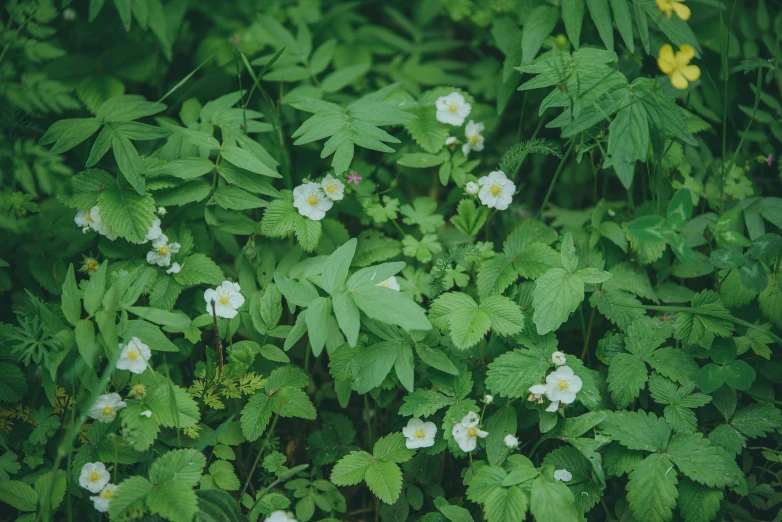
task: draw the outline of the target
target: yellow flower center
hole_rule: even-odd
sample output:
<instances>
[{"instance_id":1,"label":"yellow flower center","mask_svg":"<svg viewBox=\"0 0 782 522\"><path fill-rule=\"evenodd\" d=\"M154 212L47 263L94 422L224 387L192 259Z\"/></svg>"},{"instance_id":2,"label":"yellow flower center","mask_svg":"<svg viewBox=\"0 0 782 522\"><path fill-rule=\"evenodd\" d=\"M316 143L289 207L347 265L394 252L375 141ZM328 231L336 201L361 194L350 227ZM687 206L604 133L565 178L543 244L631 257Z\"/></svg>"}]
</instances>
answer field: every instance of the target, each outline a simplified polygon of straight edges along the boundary
<instances>
[{"instance_id":1,"label":"yellow flower center","mask_svg":"<svg viewBox=\"0 0 782 522\"><path fill-rule=\"evenodd\" d=\"M225 305L227 305L229 302L230 301L230 297L225 295L223 295L219 297L219 300L220 304Z\"/></svg>"},{"instance_id":2,"label":"yellow flower center","mask_svg":"<svg viewBox=\"0 0 782 522\"><path fill-rule=\"evenodd\" d=\"M96 271L98 267L98 263L96 260L92 259L88 261L87 260L86 266L87 270L92 271Z\"/></svg>"},{"instance_id":3,"label":"yellow flower center","mask_svg":"<svg viewBox=\"0 0 782 522\"><path fill-rule=\"evenodd\" d=\"M92 482L96 482L100 480L100 474L96 471L92 471L89 476L89 480Z\"/></svg>"},{"instance_id":4,"label":"yellow flower center","mask_svg":"<svg viewBox=\"0 0 782 522\"><path fill-rule=\"evenodd\" d=\"M169 248L168 245L164 245L160 247L159 247L158 251L160 255L165 255L169 252Z\"/></svg>"},{"instance_id":5,"label":"yellow flower center","mask_svg":"<svg viewBox=\"0 0 782 522\"><path fill-rule=\"evenodd\" d=\"M102 413L106 415L110 415L113 411L112 407L107 405L102 408Z\"/></svg>"},{"instance_id":6,"label":"yellow flower center","mask_svg":"<svg viewBox=\"0 0 782 522\"><path fill-rule=\"evenodd\" d=\"M418 428L420 429L416 429L414 436L418 439L421 439L425 437L425 430L422 428Z\"/></svg>"},{"instance_id":7,"label":"yellow flower center","mask_svg":"<svg viewBox=\"0 0 782 522\"><path fill-rule=\"evenodd\" d=\"M87 213L86 216L86 220L91 223L94 222L94 221L89 213Z\"/></svg>"},{"instance_id":8,"label":"yellow flower center","mask_svg":"<svg viewBox=\"0 0 782 522\"><path fill-rule=\"evenodd\" d=\"M134 361L138 358L138 352L135 350L131 350L128 354L127 356L129 360Z\"/></svg>"},{"instance_id":9,"label":"yellow flower center","mask_svg":"<svg viewBox=\"0 0 782 522\"><path fill-rule=\"evenodd\" d=\"M132 394L138 397L145 395L146 391L145 385L141 384L136 384L132 389Z\"/></svg>"},{"instance_id":10,"label":"yellow flower center","mask_svg":"<svg viewBox=\"0 0 782 522\"><path fill-rule=\"evenodd\" d=\"M502 188L497 185L492 185L492 186L490 189L490 193L495 196L497 196L501 194L502 190Z\"/></svg>"},{"instance_id":11,"label":"yellow flower center","mask_svg":"<svg viewBox=\"0 0 782 522\"><path fill-rule=\"evenodd\" d=\"M473 427L467 429L467 433L468 437L473 438L475 438L477 435L477 429Z\"/></svg>"},{"instance_id":12,"label":"yellow flower center","mask_svg":"<svg viewBox=\"0 0 782 522\"><path fill-rule=\"evenodd\" d=\"M558 384L558 388L559 386L560 390L564 390L568 389L569 385L569 383L565 380L560 380Z\"/></svg>"},{"instance_id":13,"label":"yellow flower center","mask_svg":"<svg viewBox=\"0 0 782 522\"><path fill-rule=\"evenodd\" d=\"M329 183L326 187L326 189L327 193L331 194L335 194L336 193L338 189L336 183Z\"/></svg>"},{"instance_id":14,"label":"yellow flower center","mask_svg":"<svg viewBox=\"0 0 782 522\"><path fill-rule=\"evenodd\" d=\"M473 144L477 144L479 140L479 135L474 135L470 137L470 142Z\"/></svg>"},{"instance_id":15,"label":"yellow flower center","mask_svg":"<svg viewBox=\"0 0 782 522\"><path fill-rule=\"evenodd\" d=\"M454 113L457 111L457 106L454 104L450 104L448 107L449 112Z\"/></svg>"},{"instance_id":16,"label":"yellow flower center","mask_svg":"<svg viewBox=\"0 0 782 522\"><path fill-rule=\"evenodd\" d=\"M308 196L307 199L308 204L312 206L316 205L318 203L319 199L315 194Z\"/></svg>"},{"instance_id":17,"label":"yellow flower center","mask_svg":"<svg viewBox=\"0 0 782 522\"><path fill-rule=\"evenodd\" d=\"M108 500L112 498L113 496L113 492L110 490L105 490L101 495L102 498L106 500Z\"/></svg>"}]
</instances>

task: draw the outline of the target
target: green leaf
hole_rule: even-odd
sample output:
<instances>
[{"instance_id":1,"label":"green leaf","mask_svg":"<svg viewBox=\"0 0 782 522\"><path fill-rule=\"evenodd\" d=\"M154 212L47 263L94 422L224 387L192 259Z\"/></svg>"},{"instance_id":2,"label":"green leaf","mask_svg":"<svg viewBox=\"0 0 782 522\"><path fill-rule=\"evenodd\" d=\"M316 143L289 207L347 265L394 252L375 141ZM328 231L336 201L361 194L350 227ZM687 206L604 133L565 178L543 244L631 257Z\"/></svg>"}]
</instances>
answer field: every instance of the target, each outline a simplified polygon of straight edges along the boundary
<instances>
[{"instance_id":1,"label":"green leaf","mask_svg":"<svg viewBox=\"0 0 782 522\"><path fill-rule=\"evenodd\" d=\"M657 418L654 413L647 413L643 411L635 412L615 412L607 417L601 425L612 439L632 450L642 450L654 452L661 452L665 450L671 433L671 429L662 418Z\"/></svg>"},{"instance_id":2,"label":"green leaf","mask_svg":"<svg viewBox=\"0 0 782 522\"><path fill-rule=\"evenodd\" d=\"M408 154L403 154L397 162L400 165L412 168L421 168L419 169L430 168L441 164L447 159L440 155L421 153L406 153Z\"/></svg>"},{"instance_id":3,"label":"green leaf","mask_svg":"<svg viewBox=\"0 0 782 522\"><path fill-rule=\"evenodd\" d=\"M405 462L411 459L416 451L406 448L406 438L399 432L395 432L381 438L373 445L373 453L375 458L378 459L396 463L400 463Z\"/></svg>"},{"instance_id":4,"label":"green leaf","mask_svg":"<svg viewBox=\"0 0 782 522\"><path fill-rule=\"evenodd\" d=\"M607 0L587 0L587 5L589 9L590 15L596 26L601 39L607 50L612 51L614 47L613 28L611 21L611 16Z\"/></svg>"},{"instance_id":5,"label":"green leaf","mask_svg":"<svg viewBox=\"0 0 782 522\"><path fill-rule=\"evenodd\" d=\"M718 489L709 488L683 477L679 485L679 497L677 506L681 515L685 522L709 522L715 519L720 508L720 504L723 497L723 492Z\"/></svg>"},{"instance_id":6,"label":"green leaf","mask_svg":"<svg viewBox=\"0 0 782 522\"><path fill-rule=\"evenodd\" d=\"M357 239L353 238L333 252L327 259L323 267L321 278L322 287L327 293L332 294L346 281L351 263L354 256L357 244Z\"/></svg>"},{"instance_id":7,"label":"green leaf","mask_svg":"<svg viewBox=\"0 0 782 522\"><path fill-rule=\"evenodd\" d=\"M316 419L316 411L309 397L303 390L290 386L283 386L271 397L272 407L273 411L283 417L289 418L294 417L312 420Z\"/></svg>"},{"instance_id":8,"label":"green leaf","mask_svg":"<svg viewBox=\"0 0 782 522\"><path fill-rule=\"evenodd\" d=\"M330 477L331 482L339 486L349 486L357 484L362 481L367 470L371 465L372 455L363 451L353 451L339 460L332 470Z\"/></svg>"},{"instance_id":9,"label":"green leaf","mask_svg":"<svg viewBox=\"0 0 782 522\"><path fill-rule=\"evenodd\" d=\"M330 298L318 297L310 303L304 314L311 346L315 356L320 355L328 336L329 322L331 316L332 302Z\"/></svg>"},{"instance_id":10,"label":"green leaf","mask_svg":"<svg viewBox=\"0 0 782 522\"><path fill-rule=\"evenodd\" d=\"M184 286L191 286L200 284L219 285L225 280L225 275L216 263L204 254L195 254L187 257L180 272L174 276L175 280L180 284Z\"/></svg>"},{"instance_id":11,"label":"green leaf","mask_svg":"<svg viewBox=\"0 0 782 522\"><path fill-rule=\"evenodd\" d=\"M365 478L368 487L379 499L387 504L391 504L395 503L401 494L402 482L402 473L398 465L391 462L380 462L372 462L366 469Z\"/></svg>"},{"instance_id":12,"label":"green leaf","mask_svg":"<svg viewBox=\"0 0 782 522\"><path fill-rule=\"evenodd\" d=\"M544 382L545 376L551 368L551 355L556 349L556 344L552 347L541 347L536 350L518 349L502 354L489 364L485 384L492 393L505 397L526 397L530 386Z\"/></svg>"},{"instance_id":13,"label":"green leaf","mask_svg":"<svg viewBox=\"0 0 782 522\"><path fill-rule=\"evenodd\" d=\"M0 482L0 501L4 502L17 510L30 512L37 510L38 496L31 486L23 482L17 481Z\"/></svg>"},{"instance_id":14,"label":"green leaf","mask_svg":"<svg viewBox=\"0 0 782 522\"><path fill-rule=\"evenodd\" d=\"M367 347L358 353L351 363L351 369L354 380L353 386L356 391L363 394L380 385L394 366L399 354L399 345L402 343L388 341L375 344Z\"/></svg>"},{"instance_id":15,"label":"green leaf","mask_svg":"<svg viewBox=\"0 0 782 522\"><path fill-rule=\"evenodd\" d=\"M584 284L578 275L559 268L552 268L536 280L533 295L533 305L535 309L533 317L538 333L542 335L548 332L556 330L582 302L584 297Z\"/></svg>"},{"instance_id":16,"label":"green leaf","mask_svg":"<svg viewBox=\"0 0 782 522\"><path fill-rule=\"evenodd\" d=\"M627 496L634 518L640 522L664 522L671 519L673 509L676 505L676 500L679 494L677 490L677 475L670 460L665 456L656 453L648 456L642 461L636 465L630 474L627 486Z\"/></svg>"},{"instance_id":17,"label":"green leaf","mask_svg":"<svg viewBox=\"0 0 782 522\"><path fill-rule=\"evenodd\" d=\"M221 186L213 193L214 201L222 208L228 210L245 210L266 207L269 203L235 186Z\"/></svg>"},{"instance_id":18,"label":"green leaf","mask_svg":"<svg viewBox=\"0 0 782 522\"><path fill-rule=\"evenodd\" d=\"M420 230L423 234L434 232L439 228L444 225L444 220L441 214L435 214L437 207L437 203L429 198L416 198L413 202L412 206L403 204L400 208L400 213L405 216L402 221L406 224L419 226Z\"/></svg>"},{"instance_id":19,"label":"green leaf","mask_svg":"<svg viewBox=\"0 0 782 522\"><path fill-rule=\"evenodd\" d=\"M652 215L648 215L637 218L628 224L627 230L629 234L641 240L651 242L666 242L672 234L673 230L669 222L660 216Z\"/></svg>"},{"instance_id":20,"label":"green leaf","mask_svg":"<svg viewBox=\"0 0 782 522\"><path fill-rule=\"evenodd\" d=\"M552 520L564 522L575 522L579 520L579 516L575 508L573 494L564 483L553 478L553 467L548 467L533 481L530 498L530 511L537 521ZM521 518L505 520L522 520Z\"/></svg>"},{"instance_id":21,"label":"green leaf","mask_svg":"<svg viewBox=\"0 0 782 522\"><path fill-rule=\"evenodd\" d=\"M352 65L335 71L325 77L321 85L324 92L336 92L341 90L355 81L366 73L370 69L371 63L363 63Z\"/></svg>"},{"instance_id":22,"label":"green leaf","mask_svg":"<svg viewBox=\"0 0 782 522\"><path fill-rule=\"evenodd\" d=\"M689 434L679 433L674 436L667 447L666 452L670 458L681 472L689 478L701 484L711 487L723 488L727 486L738 491L746 486L743 472L739 469L732 457L725 452L721 447L712 445L710 439L704 439L702 433L693 433Z\"/></svg>"},{"instance_id":23,"label":"green leaf","mask_svg":"<svg viewBox=\"0 0 782 522\"><path fill-rule=\"evenodd\" d=\"M60 120L52 124L46 132L41 138L39 142L42 145L54 144L50 150L51 154L60 154L73 148L87 139L101 127L99 120L95 118L78 118L70 119Z\"/></svg>"},{"instance_id":24,"label":"green leaf","mask_svg":"<svg viewBox=\"0 0 782 522\"><path fill-rule=\"evenodd\" d=\"M619 354L611 358L609 368L607 380L609 384L608 388L611 393L612 398L617 407L626 409L639 394L644 387L648 377L646 366L641 358L635 355L627 354Z\"/></svg>"},{"instance_id":25,"label":"green leaf","mask_svg":"<svg viewBox=\"0 0 782 522\"><path fill-rule=\"evenodd\" d=\"M451 217L451 222L455 227L468 236L472 237L478 233L488 218L488 212L487 207L481 206L476 208L475 202L470 199L461 200L457 208L457 215Z\"/></svg>"},{"instance_id":26,"label":"green leaf","mask_svg":"<svg viewBox=\"0 0 782 522\"><path fill-rule=\"evenodd\" d=\"M439 410L452 405L457 401L452 397L447 396L435 390L418 389L403 398L404 403L399 410L399 414L404 416L423 417L429 417Z\"/></svg>"},{"instance_id":27,"label":"green leaf","mask_svg":"<svg viewBox=\"0 0 782 522\"><path fill-rule=\"evenodd\" d=\"M282 176L250 152L236 146L224 145L220 150L221 157L235 166L249 171L258 174L274 178L281 178Z\"/></svg>"},{"instance_id":28,"label":"green leaf","mask_svg":"<svg viewBox=\"0 0 782 522\"><path fill-rule=\"evenodd\" d=\"M158 113L166 109L164 104L146 101L143 97L134 95L123 95L110 98L101 104L96 113L97 117L106 122L127 122Z\"/></svg>"},{"instance_id":29,"label":"green leaf","mask_svg":"<svg viewBox=\"0 0 782 522\"><path fill-rule=\"evenodd\" d=\"M562 9L561 13L567 34L575 49L579 49L580 37L584 15L584 0L564 0L562 3Z\"/></svg>"},{"instance_id":30,"label":"green leaf","mask_svg":"<svg viewBox=\"0 0 782 522\"><path fill-rule=\"evenodd\" d=\"M221 489L228 491L234 491L239 490L241 484L235 472L232 464L224 460L217 460L211 464L208 471L215 485Z\"/></svg>"},{"instance_id":31,"label":"green leaf","mask_svg":"<svg viewBox=\"0 0 782 522\"><path fill-rule=\"evenodd\" d=\"M399 326L408 330L428 330L432 327L425 315L425 311L408 296L387 288L370 285L362 285L351 289L353 299L358 308L367 316L382 322ZM378 274L378 282L385 280ZM351 288L350 279L347 288Z\"/></svg>"},{"instance_id":32,"label":"green leaf","mask_svg":"<svg viewBox=\"0 0 782 522\"><path fill-rule=\"evenodd\" d=\"M693 312L680 312L677 319L675 337L689 345L697 345L709 349L715 337L729 337L734 329L733 323L728 320L730 314L723 305L718 294L711 290L707 290L697 294L693 297L691 305Z\"/></svg>"},{"instance_id":33,"label":"green leaf","mask_svg":"<svg viewBox=\"0 0 782 522\"><path fill-rule=\"evenodd\" d=\"M161 425L168 427L185 428L197 424L200 419L200 414L197 403L184 389L172 384L168 380L164 380L161 384L150 390L145 399L147 405Z\"/></svg>"},{"instance_id":34,"label":"green leaf","mask_svg":"<svg viewBox=\"0 0 782 522\"><path fill-rule=\"evenodd\" d=\"M135 190L139 196L143 196L145 193L144 165L141 158L130 140L123 135L116 133L112 137L112 148L114 156L120 171L127 181Z\"/></svg>"},{"instance_id":35,"label":"green leaf","mask_svg":"<svg viewBox=\"0 0 782 522\"><path fill-rule=\"evenodd\" d=\"M692 193L686 188L682 188L675 193L669 204L667 212L667 220L675 230L681 230L687 222L691 219L693 210Z\"/></svg>"},{"instance_id":36,"label":"green leaf","mask_svg":"<svg viewBox=\"0 0 782 522\"><path fill-rule=\"evenodd\" d=\"M123 188L117 188L103 190L98 199L98 204L100 208L100 214L102 221L111 226L114 232L121 237L133 243L138 243L144 240L154 219L156 208L152 195L141 193L141 195Z\"/></svg>"},{"instance_id":37,"label":"green leaf","mask_svg":"<svg viewBox=\"0 0 782 522\"><path fill-rule=\"evenodd\" d=\"M736 360L724 366L724 377L725 383L732 388L743 391L749 390L756 378L756 372L748 363L742 360Z\"/></svg>"},{"instance_id":38,"label":"green leaf","mask_svg":"<svg viewBox=\"0 0 782 522\"><path fill-rule=\"evenodd\" d=\"M625 43L631 53L634 51L634 43L632 21L629 5L627 0L611 0L611 4L616 24Z\"/></svg>"},{"instance_id":39,"label":"green leaf","mask_svg":"<svg viewBox=\"0 0 782 522\"><path fill-rule=\"evenodd\" d=\"M267 395L263 392L259 392L252 396L242 410L241 424L242 432L247 440L252 442L258 439L264 432L272 416L272 406Z\"/></svg>"},{"instance_id":40,"label":"green leaf","mask_svg":"<svg viewBox=\"0 0 782 522\"><path fill-rule=\"evenodd\" d=\"M78 289L75 277L73 264L70 264L62 286L62 301L61 308L66 319L70 323L75 326L79 321L81 313L81 303L78 292Z\"/></svg>"}]
</instances>

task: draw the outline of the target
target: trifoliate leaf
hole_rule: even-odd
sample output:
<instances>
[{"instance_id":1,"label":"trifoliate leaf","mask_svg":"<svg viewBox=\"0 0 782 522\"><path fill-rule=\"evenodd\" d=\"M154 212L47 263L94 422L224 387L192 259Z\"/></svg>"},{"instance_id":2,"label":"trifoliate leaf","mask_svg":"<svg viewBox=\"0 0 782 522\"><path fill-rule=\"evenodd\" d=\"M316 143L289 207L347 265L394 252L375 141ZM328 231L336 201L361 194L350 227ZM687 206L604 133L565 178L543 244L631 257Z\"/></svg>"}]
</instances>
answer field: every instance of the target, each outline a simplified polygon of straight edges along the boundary
<instances>
[{"instance_id":1,"label":"trifoliate leaf","mask_svg":"<svg viewBox=\"0 0 782 522\"><path fill-rule=\"evenodd\" d=\"M373 458L372 454L362 451L354 451L339 460L332 470L330 478L331 482L339 486L348 486L357 484L363 480L366 471L369 467Z\"/></svg>"},{"instance_id":2,"label":"trifoliate leaf","mask_svg":"<svg viewBox=\"0 0 782 522\"><path fill-rule=\"evenodd\" d=\"M399 210L404 217L403 222L408 225L417 225L423 234L434 232L444 224L443 216L435 213L437 209L437 203L430 198L422 197L414 200L412 206L408 205L402 205Z\"/></svg>"},{"instance_id":3,"label":"trifoliate leaf","mask_svg":"<svg viewBox=\"0 0 782 522\"><path fill-rule=\"evenodd\" d=\"M671 433L671 429L662 418L657 418L655 414L642 411L635 412L615 412L609 416L601 424L607 434L614 440L630 449L657 452L665 451Z\"/></svg>"},{"instance_id":4,"label":"trifoliate leaf","mask_svg":"<svg viewBox=\"0 0 782 522\"><path fill-rule=\"evenodd\" d=\"M674 436L665 451L683 474L695 481L710 487L722 488L726 486L737 491L746 490L746 485L744 475L735 462L721 447L712 445L710 439L704 439L701 433L686 434L680 433Z\"/></svg>"},{"instance_id":5,"label":"trifoliate leaf","mask_svg":"<svg viewBox=\"0 0 782 522\"><path fill-rule=\"evenodd\" d=\"M369 488L379 499L387 504L391 504L395 503L401 493L402 483L402 473L398 465L392 462L376 461L369 464L366 470L364 478Z\"/></svg>"},{"instance_id":6,"label":"trifoliate leaf","mask_svg":"<svg viewBox=\"0 0 782 522\"><path fill-rule=\"evenodd\" d=\"M691 303L692 312L679 312L677 321L675 334L676 338L689 345L697 345L708 349L711 345L715 336L722 337L729 337L733 330L733 324L727 318L731 316L715 292L708 290L696 294Z\"/></svg>"},{"instance_id":7,"label":"trifoliate leaf","mask_svg":"<svg viewBox=\"0 0 782 522\"><path fill-rule=\"evenodd\" d=\"M442 330L448 330L455 346L461 350L467 349L476 344L491 329L501 335L512 335L518 333L523 327L524 317L519 307L511 300L502 296L496 296L485 298L479 306L470 296L460 292L450 292L441 295L432 304L429 311L429 317L433 324Z\"/></svg>"},{"instance_id":8,"label":"trifoliate leaf","mask_svg":"<svg viewBox=\"0 0 782 522\"><path fill-rule=\"evenodd\" d=\"M231 463L224 460L218 460L209 465L208 473L205 477L210 477L214 484L214 485L223 490L230 491L235 491L239 489L241 485L237 476Z\"/></svg>"}]
</instances>

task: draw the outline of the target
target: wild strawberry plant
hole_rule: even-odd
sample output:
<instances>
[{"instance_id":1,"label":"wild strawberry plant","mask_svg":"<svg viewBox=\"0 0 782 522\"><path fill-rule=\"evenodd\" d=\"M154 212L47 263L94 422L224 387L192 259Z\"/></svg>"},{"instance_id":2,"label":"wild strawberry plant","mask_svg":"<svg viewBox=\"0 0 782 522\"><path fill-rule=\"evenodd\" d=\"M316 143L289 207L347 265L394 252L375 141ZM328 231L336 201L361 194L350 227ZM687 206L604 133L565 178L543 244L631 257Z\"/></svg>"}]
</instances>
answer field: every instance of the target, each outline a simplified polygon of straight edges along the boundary
<instances>
[{"instance_id":1,"label":"wild strawberry plant","mask_svg":"<svg viewBox=\"0 0 782 522\"><path fill-rule=\"evenodd\" d=\"M247 2L8 0L0 15L0 231L0 290L5 298L0 327L0 491L3 520L55 520L510 522L780 520L782 445L780 399L782 203L775 151L782 138L779 63L782 14L766 1L611 0L421 1L389 5L318 0Z\"/></svg>"}]
</instances>

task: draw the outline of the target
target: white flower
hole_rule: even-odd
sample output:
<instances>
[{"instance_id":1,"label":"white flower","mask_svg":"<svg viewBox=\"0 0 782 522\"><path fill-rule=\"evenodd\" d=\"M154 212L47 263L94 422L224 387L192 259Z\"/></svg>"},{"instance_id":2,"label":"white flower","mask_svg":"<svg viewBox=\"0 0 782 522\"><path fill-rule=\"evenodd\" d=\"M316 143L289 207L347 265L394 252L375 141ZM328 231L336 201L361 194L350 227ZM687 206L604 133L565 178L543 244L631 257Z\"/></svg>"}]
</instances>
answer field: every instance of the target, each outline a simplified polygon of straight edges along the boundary
<instances>
[{"instance_id":1,"label":"white flower","mask_svg":"<svg viewBox=\"0 0 782 522\"><path fill-rule=\"evenodd\" d=\"M109 511L109 503L115 494L119 486L112 484L106 484L106 485L97 496L91 496L90 498L93 502L94 507L97 511L105 513Z\"/></svg>"},{"instance_id":2,"label":"white flower","mask_svg":"<svg viewBox=\"0 0 782 522\"><path fill-rule=\"evenodd\" d=\"M63 12L63 18L65 21L70 22L75 21L77 17L77 14L75 10L71 8L66 8Z\"/></svg>"},{"instance_id":3,"label":"white flower","mask_svg":"<svg viewBox=\"0 0 782 522\"><path fill-rule=\"evenodd\" d=\"M504 172L500 171L493 171L487 176L481 177L478 181L480 188L478 196L482 204L490 208L495 208L499 210L506 210L511 202L513 194L516 189L515 185L512 181L508 179Z\"/></svg>"},{"instance_id":4,"label":"white flower","mask_svg":"<svg viewBox=\"0 0 782 522\"><path fill-rule=\"evenodd\" d=\"M458 140L457 138L452 136L448 136L445 141L445 145L448 146L450 146L456 144Z\"/></svg>"},{"instance_id":5,"label":"white flower","mask_svg":"<svg viewBox=\"0 0 782 522\"><path fill-rule=\"evenodd\" d=\"M545 410L547 412L555 412L559 409L560 403L560 401L552 401L549 405Z\"/></svg>"},{"instance_id":6,"label":"white flower","mask_svg":"<svg viewBox=\"0 0 782 522\"><path fill-rule=\"evenodd\" d=\"M493 401L493 396L488 394L484 396L483 402L488 405L492 403Z\"/></svg>"},{"instance_id":7,"label":"white flower","mask_svg":"<svg viewBox=\"0 0 782 522\"><path fill-rule=\"evenodd\" d=\"M472 150L481 151L484 149L484 144L485 138L480 134L484 129L484 123L476 123L470 120L466 126L465 129L466 142L462 146L462 152L467 157Z\"/></svg>"},{"instance_id":8,"label":"white flower","mask_svg":"<svg viewBox=\"0 0 782 522\"><path fill-rule=\"evenodd\" d=\"M159 217L155 217L152 224L149 228L147 233L144 239L138 244L144 244L150 241L154 240L158 238L163 234L161 227L161 221Z\"/></svg>"},{"instance_id":9,"label":"white flower","mask_svg":"<svg viewBox=\"0 0 782 522\"><path fill-rule=\"evenodd\" d=\"M530 402L536 401L540 404L542 401L542 396L546 394L547 389L546 385L542 384L536 384L528 388L530 394L528 398Z\"/></svg>"},{"instance_id":10,"label":"white flower","mask_svg":"<svg viewBox=\"0 0 782 522\"><path fill-rule=\"evenodd\" d=\"M150 348L137 337L133 337L125 346L120 345L121 350L120 357L117 361L116 366L118 370L128 370L132 373L137 374L143 373L147 367L147 362L151 357L151 353Z\"/></svg>"},{"instance_id":11,"label":"white flower","mask_svg":"<svg viewBox=\"0 0 782 522\"><path fill-rule=\"evenodd\" d=\"M556 351L551 355L552 363L558 366L562 366L566 364L566 354L560 351Z\"/></svg>"},{"instance_id":12,"label":"white flower","mask_svg":"<svg viewBox=\"0 0 782 522\"><path fill-rule=\"evenodd\" d=\"M94 419L104 423L110 423L115 419L118 411L126 406L126 404L116 392L99 396L96 401L90 409L89 416Z\"/></svg>"},{"instance_id":13,"label":"white flower","mask_svg":"<svg viewBox=\"0 0 782 522\"><path fill-rule=\"evenodd\" d=\"M183 266L176 262L174 262L171 267L167 270L166 271L167 274L176 274L180 272Z\"/></svg>"},{"instance_id":14,"label":"white flower","mask_svg":"<svg viewBox=\"0 0 782 522\"><path fill-rule=\"evenodd\" d=\"M162 207L158 207L157 212L160 216L168 214L166 208L161 206Z\"/></svg>"},{"instance_id":15,"label":"white flower","mask_svg":"<svg viewBox=\"0 0 782 522\"><path fill-rule=\"evenodd\" d=\"M330 200L337 201L343 199L345 186L340 180L333 177L330 174L325 177L321 183L321 186L326 195Z\"/></svg>"},{"instance_id":16,"label":"white flower","mask_svg":"<svg viewBox=\"0 0 782 522\"><path fill-rule=\"evenodd\" d=\"M295 518L293 518L293 513L281 511L277 510L279 511L272 512L270 516L265 519L265 522L297 522Z\"/></svg>"},{"instance_id":17,"label":"white flower","mask_svg":"<svg viewBox=\"0 0 782 522\"><path fill-rule=\"evenodd\" d=\"M224 281L221 286L211 289L206 290L204 296L207 311L210 315L230 319L237 315L237 309L241 307L245 302L245 298L240 292L241 289L239 284L228 281ZM214 312L212 306L212 302L214 302Z\"/></svg>"},{"instance_id":18,"label":"white flower","mask_svg":"<svg viewBox=\"0 0 782 522\"><path fill-rule=\"evenodd\" d=\"M139 414L147 418L151 418L152 414L151 410L146 410L142 412Z\"/></svg>"},{"instance_id":19,"label":"white flower","mask_svg":"<svg viewBox=\"0 0 782 522\"><path fill-rule=\"evenodd\" d=\"M518 447L519 443L519 439L511 434L507 434L503 439L505 446L511 449Z\"/></svg>"},{"instance_id":20,"label":"white flower","mask_svg":"<svg viewBox=\"0 0 782 522\"><path fill-rule=\"evenodd\" d=\"M148 263L163 267L168 267L171 263L171 255L179 252L180 248L180 244L175 242L170 244L169 245L167 236L162 234L152 241L152 250L148 252L146 258Z\"/></svg>"},{"instance_id":21,"label":"white flower","mask_svg":"<svg viewBox=\"0 0 782 522\"><path fill-rule=\"evenodd\" d=\"M436 110L436 117L439 122L456 126L461 126L464 122L465 118L470 114L471 106L459 92L454 92L446 96L443 96L437 99L435 104Z\"/></svg>"},{"instance_id":22,"label":"white flower","mask_svg":"<svg viewBox=\"0 0 782 522\"><path fill-rule=\"evenodd\" d=\"M327 197L320 184L314 183L306 183L297 187L293 190L294 204L300 215L316 221L322 220L326 213L333 205L333 201Z\"/></svg>"},{"instance_id":23,"label":"white flower","mask_svg":"<svg viewBox=\"0 0 782 522\"><path fill-rule=\"evenodd\" d=\"M549 374L546 378L547 387L546 394L551 401L557 401L565 404L569 404L575 401L577 392L582 388L582 381L569 366L561 366L555 371Z\"/></svg>"},{"instance_id":24,"label":"white flower","mask_svg":"<svg viewBox=\"0 0 782 522\"><path fill-rule=\"evenodd\" d=\"M93 493L97 493L110 481L110 474L102 462L90 462L83 465L79 478L79 485Z\"/></svg>"},{"instance_id":25,"label":"white flower","mask_svg":"<svg viewBox=\"0 0 782 522\"><path fill-rule=\"evenodd\" d=\"M88 218L90 228L91 228L97 232L102 233L104 232L100 231L106 226L102 221L100 214L100 210L99 206L95 205L90 209L89 214L89 220Z\"/></svg>"},{"instance_id":26,"label":"white flower","mask_svg":"<svg viewBox=\"0 0 782 522\"><path fill-rule=\"evenodd\" d=\"M434 446L435 440L434 440L437 429L435 424L431 422L425 422L417 418L411 418L406 427L402 428L402 432L406 438L406 447L409 449L414 449Z\"/></svg>"},{"instance_id":27,"label":"white flower","mask_svg":"<svg viewBox=\"0 0 782 522\"><path fill-rule=\"evenodd\" d=\"M568 471L565 469L558 469L560 470L555 470L553 474L554 479L565 482L569 482L572 478L572 474Z\"/></svg>"},{"instance_id":28,"label":"white flower","mask_svg":"<svg viewBox=\"0 0 782 522\"><path fill-rule=\"evenodd\" d=\"M460 423L455 424L452 430L452 435L462 451L467 452L473 451L476 447L478 437L485 438L489 433L478 428L480 418L475 412L469 412Z\"/></svg>"},{"instance_id":29,"label":"white flower","mask_svg":"<svg viewBox=\"0 0 782 522\"><path fill-rule=\"evenodd\" d=\"M92 219L89 211L85 210L79 210L74 218L75 223L82 229L83 233L86 233L90 230L91 226Z\"/></svg>"},{"instance_id":30,"label":"white flower","mask_svg":"<svg viewBox=\"0 0 782 522\"><path fill-rule=\"evenodd\" d=\"M475 195L479 193L480 187L478 183L470 181L466 183L465 188L466 193L470 195Z\"/></svg>"},{"instance_id":31,"label":"white flower","mask_svg":"<svg viewBox=\"0 0 782 522\"><path fill-rule=\"evenodd\" d=\"M401 290L401 288L397 281L396 276L392 276L374 286L378 286L388 288L392 290L399 291Z\"/></svg>"}]
</instances>

